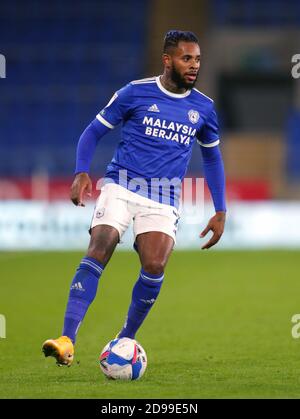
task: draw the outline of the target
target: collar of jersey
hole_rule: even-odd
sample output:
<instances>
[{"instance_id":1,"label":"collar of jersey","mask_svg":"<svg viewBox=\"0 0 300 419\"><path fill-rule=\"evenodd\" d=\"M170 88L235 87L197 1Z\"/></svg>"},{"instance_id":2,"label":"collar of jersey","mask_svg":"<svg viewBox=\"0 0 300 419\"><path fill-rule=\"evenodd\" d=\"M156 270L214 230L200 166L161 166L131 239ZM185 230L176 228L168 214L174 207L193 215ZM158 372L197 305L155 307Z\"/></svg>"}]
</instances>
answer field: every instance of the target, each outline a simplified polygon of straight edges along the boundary
<instances>
[{"instance_id":1,"label":"collar of jersey","mask_svg":"<svg viewBox=\"0 0 300 419\"><path fill-rule=\"evenodd\" d=\"M157 76L156 79L156 83L158 87L161 91L169 96L176 98L183 98L189 96L191 92L191 90L187 90L185 93L181 94L179 94L173 93L164 88L160 81L160 76Z\"/></svg>"}]
</instances>

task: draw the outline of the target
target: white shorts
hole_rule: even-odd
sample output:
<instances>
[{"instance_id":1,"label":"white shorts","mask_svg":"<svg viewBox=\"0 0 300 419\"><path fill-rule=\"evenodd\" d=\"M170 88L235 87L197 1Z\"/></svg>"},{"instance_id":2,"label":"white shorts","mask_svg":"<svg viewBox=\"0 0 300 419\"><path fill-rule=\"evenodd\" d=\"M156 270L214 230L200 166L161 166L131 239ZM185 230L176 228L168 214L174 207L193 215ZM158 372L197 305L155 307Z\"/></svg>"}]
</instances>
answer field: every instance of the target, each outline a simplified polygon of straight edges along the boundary
<instances>
[{"instance_id":1,"label":"white shorts","mask_svg":"<svg viewBox=\"0 0 300 419\"><path fill-rule=\"evenodd\" d=\"M162 232L173 238L175 245L176 241L176 234L179 217L178 211L175 207L165 204L161 204L132 192L117 184L111 183L107 183L101 188L101 192L97 200L92 220L91 227L92 228L98 225L109 225L117 229L120 240L132 221L133 225L134 241L136 236L142 233L156 231Z\"/></svg>"}]
</instances>

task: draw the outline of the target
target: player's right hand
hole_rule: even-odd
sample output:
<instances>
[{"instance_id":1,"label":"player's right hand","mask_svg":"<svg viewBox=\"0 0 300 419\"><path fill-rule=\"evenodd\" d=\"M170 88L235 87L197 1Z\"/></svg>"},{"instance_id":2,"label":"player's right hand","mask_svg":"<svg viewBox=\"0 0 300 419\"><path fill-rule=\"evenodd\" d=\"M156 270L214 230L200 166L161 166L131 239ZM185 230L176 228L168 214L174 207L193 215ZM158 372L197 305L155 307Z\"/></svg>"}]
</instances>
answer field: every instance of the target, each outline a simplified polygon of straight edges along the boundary
<instances>
[{"instance_id":1,"label":"player's right hand","mask_svg":"<svg viewBox=\"0 0 300 419\"><path fill-rule=\"evenodd\" d=\"M224 211L217 211L215 215L210 219L208 224L206 228L204 229L200 235L200 239L201 238L205 237L208 232L211 231L213 232L213 235L207 243L203 246L202 245L202 250L204 249L208 249L216 244L220 239L224 231L225 222L226 216L226 212Z\"/></svg>"},{"instance_id":2,"label":"player's right hand","mask_svg":"<svg viewBox=\"0 0 300 419\"><path fill-rule=\"evenodd\" d=\"M83 201L84 201L85 194L91 197L92 195L92 182L88 174L89 173L78 173L75 178L71 187L70 196L71 201L77 206L81 206L84 207L85 205Z\"/></svg>"}]
</instances>

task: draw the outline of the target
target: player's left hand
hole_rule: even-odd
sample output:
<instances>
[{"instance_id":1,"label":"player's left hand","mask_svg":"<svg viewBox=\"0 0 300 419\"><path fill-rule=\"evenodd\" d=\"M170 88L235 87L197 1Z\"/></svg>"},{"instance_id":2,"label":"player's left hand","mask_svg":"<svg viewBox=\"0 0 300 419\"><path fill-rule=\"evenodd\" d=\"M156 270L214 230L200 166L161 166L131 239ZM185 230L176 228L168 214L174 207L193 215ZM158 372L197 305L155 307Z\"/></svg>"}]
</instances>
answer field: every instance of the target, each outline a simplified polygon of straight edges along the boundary
<instances>
[{"instance_id":1,"label":"player's left hand","mask_svg":"<svg viewBox=\"0 0 300 419\"><path fill-rule=\"evenodd\" d=\"M213 235L208 242L204 245L203 245L201 249L208 249L216 244L220 239L224 231L226 215L227 214L223 211L219 211L209 220L208 224L205 229L201 232L200 237L201 238L205 237L208 232L211 231L213 232Z\"/></svg>"}]
</instances>

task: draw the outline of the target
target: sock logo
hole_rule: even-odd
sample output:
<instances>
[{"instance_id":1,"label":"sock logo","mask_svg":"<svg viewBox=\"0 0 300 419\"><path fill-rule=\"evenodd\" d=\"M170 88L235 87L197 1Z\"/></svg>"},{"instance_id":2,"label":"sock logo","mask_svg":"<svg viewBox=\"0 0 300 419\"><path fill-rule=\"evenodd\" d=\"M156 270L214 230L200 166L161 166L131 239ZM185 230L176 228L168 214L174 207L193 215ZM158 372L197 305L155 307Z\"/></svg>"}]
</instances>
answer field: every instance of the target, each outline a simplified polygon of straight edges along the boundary
<instances>
[{"instance_id":1,"label":"sock logo","mask_svg":"<svg viewBox=\"0 0 300 419\"><path fill-rule=\"evenodd\" d=\"M141 299L139 300L147 304L154 304L155 301L157 301L153 298L149 300Z\"/></svg>"},{"instance_id":2,"label":"sock logo","mask_svg":"<svg viewBox=\"0 0 300 419\"><path fill-rule=\"evenodd\" d=\"M75 283L73 286L72 284L71 290L85 291L85 290L82 286L81 282L79 282Z\"/></svg>"}]
</instances>

